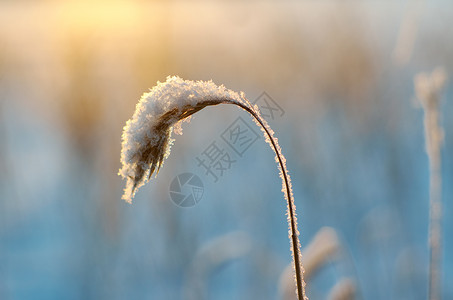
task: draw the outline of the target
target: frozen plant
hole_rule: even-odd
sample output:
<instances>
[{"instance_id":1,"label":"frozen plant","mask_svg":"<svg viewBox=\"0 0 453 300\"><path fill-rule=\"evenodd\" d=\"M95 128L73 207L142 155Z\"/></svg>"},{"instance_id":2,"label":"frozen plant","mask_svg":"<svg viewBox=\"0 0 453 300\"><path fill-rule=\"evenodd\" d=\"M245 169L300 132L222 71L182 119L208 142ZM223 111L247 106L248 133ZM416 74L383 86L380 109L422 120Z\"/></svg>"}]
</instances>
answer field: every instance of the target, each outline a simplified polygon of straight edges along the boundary
<instances>
[{"instance_id":1,"label":"frozen plant","mask_svg":"<svg viewBox=\"0 0 453 300\"><path fill-rule=\"evenodd\" d=\"M287 215L289 227L289 234L295 274L297 299L308 299L305 294L305 284L303 278L303 268L301 262L300 245L298 236L296 212L292 191L291 182L286 166L286 161L271 128L261 116L257 106L253 106L245 97L243 93L237 93L222 86L218 86L211 81L196 81L184 80L176 76L168 76L166 82L158 84L142 96L137 106L132 119L128 120L123 130L121 158L122 166L118 174L127 180L122 199L130 203L136 191L150 179L153 173L157 174L163 163L164 159L168 157L173 140L171 137L173 129L181 132L180 122L186 119L198 111L208 106L223 104L233 104L250 113L254 120L263 132L266 140L276 154L276 160L278 164L282 181L282 190L287 201Z\"/></svg>"}]
</instances>

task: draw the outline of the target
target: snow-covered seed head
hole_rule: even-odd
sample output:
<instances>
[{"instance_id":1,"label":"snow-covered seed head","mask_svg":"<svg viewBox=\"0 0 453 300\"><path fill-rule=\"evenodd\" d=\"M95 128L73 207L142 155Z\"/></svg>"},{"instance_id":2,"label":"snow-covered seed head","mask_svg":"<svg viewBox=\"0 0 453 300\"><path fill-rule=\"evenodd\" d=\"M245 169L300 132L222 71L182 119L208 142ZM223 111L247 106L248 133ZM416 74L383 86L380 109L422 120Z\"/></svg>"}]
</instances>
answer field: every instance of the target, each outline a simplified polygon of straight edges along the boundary
<instances>
[{"instance_id":1,"label":"snow-covered seed head","mask_svg":"<svg viewBox=\"0 0 453 300\"><path fill-rule=\"evenodd\" d=\"M122 167L119 171L119 175L128 180L122 198L130 203L137 189L148 181L153 173L157 174L163 163L164 159L168 157L173 140L171 136L174 126L188 117L207 106L225 103L236 104L240 103L244 104L246 100L243 96L222 86L218 86L211 81L194 81L184 80L175 76L168 76L166 82L159 83L147 93L142 96L131 119L127 121L126 125L123 129L121 159Z\"/></svg>"}]
</instances>

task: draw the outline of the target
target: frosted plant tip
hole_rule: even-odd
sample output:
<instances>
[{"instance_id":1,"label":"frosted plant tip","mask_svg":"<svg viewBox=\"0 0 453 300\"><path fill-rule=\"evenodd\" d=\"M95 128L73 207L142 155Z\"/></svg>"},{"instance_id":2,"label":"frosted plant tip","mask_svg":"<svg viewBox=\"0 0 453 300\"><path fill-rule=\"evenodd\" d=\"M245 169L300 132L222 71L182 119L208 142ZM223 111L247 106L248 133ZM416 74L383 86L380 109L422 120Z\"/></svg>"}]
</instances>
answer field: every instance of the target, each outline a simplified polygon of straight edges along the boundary
<instances>
[{"instance_id":1,"label":"frosted plant tip","mask_svg":"<svg viewBox=\"0 0 453 300\"><path fill-rule=\"evenodd\" d=\"M218 86L211 81L194 81L184 80L176 76L169 76L165 82L160 82L147 93L142 96L131 119L127 121L122 133L121 168L118 174L127 180L122 198L130 203L135 194L136 190L146 183L155 172L157 174L163 163L170 153L170 148L174 140L170 137L175 128L177 133L181 133L180 122L207 106L228 103L234 104L245 103L244 96L228 89L223 86Z\"/></svg>"}]
</instances>

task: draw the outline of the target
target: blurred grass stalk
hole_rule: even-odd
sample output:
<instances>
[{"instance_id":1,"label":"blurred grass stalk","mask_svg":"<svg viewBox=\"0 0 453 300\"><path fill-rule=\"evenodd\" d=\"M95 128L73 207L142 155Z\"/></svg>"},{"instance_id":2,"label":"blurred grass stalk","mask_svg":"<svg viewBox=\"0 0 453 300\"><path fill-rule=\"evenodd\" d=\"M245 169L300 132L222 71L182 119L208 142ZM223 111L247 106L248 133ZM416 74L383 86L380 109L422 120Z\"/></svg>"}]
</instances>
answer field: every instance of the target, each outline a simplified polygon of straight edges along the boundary
<instances>
[{"instance_id":1,"label":"blurred grass stalk","mask_svg":"<svg viewBox=\"0 0 453 300\"><path fill-rule=\"evenodd\" d=\"M415 41L416 40L420 17L423 10L424 0L415 0L408 2L404 17L401 24L395 48L392 54L392 58L395 63L400 66L403 66L408 64L411 58L414 47Z\"/></svg>"},{"instance_id":2,"label":"blurred grass stalk","mask_svg":"<svg viewBox=\"0 0 453 300\"><path fill-rule=\"evenodd\" d=\"M336 283L329 293L328 297L326 298L329 300L351 300L356 298L356 284L353 279L347 278L342 278L341 280Z\"/></svg>"},{"instance_id":3,"label":"blurred grass stalk","mask_svg":"<svg viewBox=\"0 0 453 300\"><path fill-rule=\"evenodd\" d=\"M441 270L442 246L442 219L441 184L442 180L441 175L441 148L444 137L444 133L440 123L440 111L439 109L441 96L441 92L445 84L447 77L446 72L441 68L436 68L431 74L421 73L416 75L414 79L416 94L424 111L424 122L426 146L426 150L429 158L430 180L430 201L429 224L428 236L429 242L429 275L428 296L430 300L434 300L441 299L441 288L442 274Z\"/></svg>"},{"instance_id":4,"label":"blurred grass stalk","mask_svg":"<svg viewBox=\"0 0 453 300\"><path fill-rule=\"evenodd\" d=\"M303 249L302 256L303 260L302 264L304 267L304 280L308 282L312 277L318 271L331 260L332 260L341 252L342 248L338 235L334 228L328 227L323 227L315 235L307 246ZM294 299L293 268L292 264L289 264L282 273L279 280L279 292L282 300L290 300ZM335 297L331 299L336 299Z\"/></svg>"}]
</instances>

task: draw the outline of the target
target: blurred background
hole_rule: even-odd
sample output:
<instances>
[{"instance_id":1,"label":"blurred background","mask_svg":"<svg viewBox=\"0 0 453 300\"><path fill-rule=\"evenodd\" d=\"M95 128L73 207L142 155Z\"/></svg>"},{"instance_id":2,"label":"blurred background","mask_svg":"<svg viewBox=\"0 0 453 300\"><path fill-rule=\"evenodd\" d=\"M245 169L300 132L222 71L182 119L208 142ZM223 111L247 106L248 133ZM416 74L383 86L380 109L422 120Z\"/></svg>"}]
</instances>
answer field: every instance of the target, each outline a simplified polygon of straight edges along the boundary
<instances>
[{"instance_id":1,"label":"blurred background","mask_svg":"<svg viewBox=\"0 0 453 300\"><path fill-rule=\"evenodd\" d=\"M122 129L143 92L171 74L194 80L210 80L236 91L244 91L250 101L275 105L281 110L266 117L278 137L292 177L310 299L426 299L428 276L428 244L429 167L425 147L422 109L416 105L413 76L440 67L453 74L453 4L449 1L430 1L359 1L243 2L212 1L202 2L94 1L0 1L0 299L294 299L291 275L287 268L291 261L283 195L273 153L248 115L231 106L206 108L194 116L177 140L159 175L138 191L132 206L121 200L124 183L119 176ZM441 114L446 137L442 153L444 220L443 299L453 299L453 243L452 235L453 125L453 90L448 82L442 94ZM197 175L203 183L203 196L196 206L181 208L171 201L168 188L175 176L187 172ZM260 136L241 156L233 151L221 136L239 116ZM196 161L214 141L236 161L215 180Z\"/></svg>"}]
</instances>

